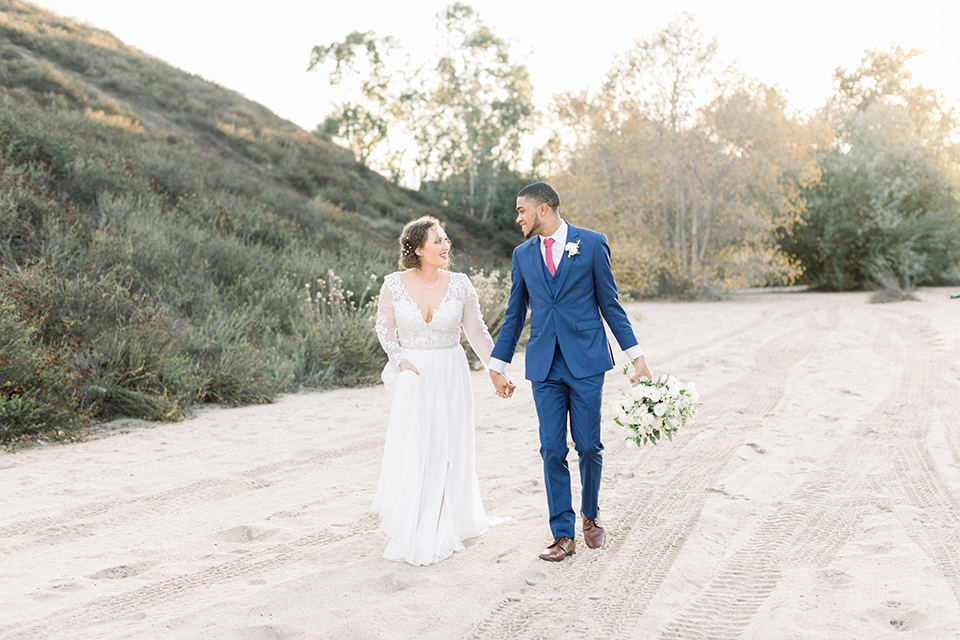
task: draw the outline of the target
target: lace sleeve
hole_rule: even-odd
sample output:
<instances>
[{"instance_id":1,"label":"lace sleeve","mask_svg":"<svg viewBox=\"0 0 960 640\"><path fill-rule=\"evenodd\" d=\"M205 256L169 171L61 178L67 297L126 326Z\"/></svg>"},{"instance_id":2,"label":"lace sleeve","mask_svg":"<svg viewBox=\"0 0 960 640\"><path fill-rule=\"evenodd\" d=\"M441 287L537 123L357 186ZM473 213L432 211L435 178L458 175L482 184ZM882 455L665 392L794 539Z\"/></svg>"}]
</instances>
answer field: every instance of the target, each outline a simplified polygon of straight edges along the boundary
<instances>
[{"instance_id":1,"label":"lace sleeve","mask_svg":"<svg viewBox=\"0 0 960 640\"><path fill-rule=\"evenodd\" d=\"M481 313L478 296L474 287L467 276L463 273L464 287L464 305L462 323L465 334L473 350L484 365L488 367L490 358L494 345Z\"/></svg>"},{"instance_id":2,"label":"lace sleeve","mask_svg":"<svg viewBox=\"0 0 960 640\"><path fill-rule=\"evenodd\" d=\"M392 274L386 277L381 288L378 304L376 320L376 335L391 364L398 367L400 363L406 360L403 356L398 337L396 319L394 309L394 300L391 288L387 283Z\"/></svg>"}]
</instances>

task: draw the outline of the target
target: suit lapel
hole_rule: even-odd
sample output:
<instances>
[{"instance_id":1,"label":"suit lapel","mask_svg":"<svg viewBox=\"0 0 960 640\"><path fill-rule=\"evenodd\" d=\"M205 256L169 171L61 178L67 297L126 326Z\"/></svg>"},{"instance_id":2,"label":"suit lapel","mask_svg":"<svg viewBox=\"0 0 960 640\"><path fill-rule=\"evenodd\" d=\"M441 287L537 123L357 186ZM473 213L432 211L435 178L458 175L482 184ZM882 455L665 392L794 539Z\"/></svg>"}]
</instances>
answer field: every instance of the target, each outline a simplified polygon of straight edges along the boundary
<instances>
[{"instance_id":1,"label":"suit lapel","mask_svg":"<svg viewBox=\"0 0 960 640\"><path fill-rule=\"evenodd\" d=\"M572 266L572 261L577 258L569 255L561 256L559 271L556 276L557 280L555 284L554 297L556 297L562 289L567 276ZM579 239L579 232L577 228L568 223L568 230L566 239L567 243L576 243Z\"/></svg>"}]
</instances>

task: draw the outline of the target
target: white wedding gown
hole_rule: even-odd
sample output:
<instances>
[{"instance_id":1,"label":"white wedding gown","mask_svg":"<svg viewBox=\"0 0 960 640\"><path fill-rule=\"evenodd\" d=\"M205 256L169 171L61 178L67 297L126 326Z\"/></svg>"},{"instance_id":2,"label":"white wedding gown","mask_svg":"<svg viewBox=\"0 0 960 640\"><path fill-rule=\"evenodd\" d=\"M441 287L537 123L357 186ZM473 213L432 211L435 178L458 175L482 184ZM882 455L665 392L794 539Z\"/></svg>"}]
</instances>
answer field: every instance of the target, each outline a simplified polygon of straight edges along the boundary
<instances>
[{"instance_id":1,"label":"white wedding gown","mask_svg":"<svg viewBox=\"0 0 960 640\"><path fill-rule=\"evenodd\" d=\"M381 529L391 538L383 557L416 565L437 563L464 547L461 541L482 534L490 526L481 499L476 472L474 410L468 363L460 342L461 326L482 363L487 364L494 345L481 316L476 291L465 274L451 272L447 291L429 323L405 288L398 272L386 276L380 294L376 324L377 337L389 357L382 379L393 391L393 401L388 423L380 478L372 510L381 516ZM399 371L399 363L405 359L420 372Z\"/></svg>"}]
</instances>

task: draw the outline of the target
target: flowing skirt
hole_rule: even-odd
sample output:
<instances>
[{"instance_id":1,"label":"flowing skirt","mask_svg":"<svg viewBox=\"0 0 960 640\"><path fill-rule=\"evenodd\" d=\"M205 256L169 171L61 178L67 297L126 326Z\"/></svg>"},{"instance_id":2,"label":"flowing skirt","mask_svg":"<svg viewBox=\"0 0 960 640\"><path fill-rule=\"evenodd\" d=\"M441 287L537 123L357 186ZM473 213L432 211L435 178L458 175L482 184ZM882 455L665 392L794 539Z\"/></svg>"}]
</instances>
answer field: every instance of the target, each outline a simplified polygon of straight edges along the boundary
<instances>
[{"instance_id":1,"label":"flowing skirt","mask_svg":"<svg viewBox=\"0 0 960 640\"><path fill-rule=\"evenodd\" d=\"M384 382L393 389L393 401L387 429L380 478L372 510L381 516L381 529L391 538L383 557L419 566L438 562L464 547L461 541L485 533L489 525L481 500L476 470L473 398L468 365L463 349L457 346L449 349L425 350L404 349L404 356L420 371L398 373L389 363L384 371Z\"/></svg>"}]
</instances>

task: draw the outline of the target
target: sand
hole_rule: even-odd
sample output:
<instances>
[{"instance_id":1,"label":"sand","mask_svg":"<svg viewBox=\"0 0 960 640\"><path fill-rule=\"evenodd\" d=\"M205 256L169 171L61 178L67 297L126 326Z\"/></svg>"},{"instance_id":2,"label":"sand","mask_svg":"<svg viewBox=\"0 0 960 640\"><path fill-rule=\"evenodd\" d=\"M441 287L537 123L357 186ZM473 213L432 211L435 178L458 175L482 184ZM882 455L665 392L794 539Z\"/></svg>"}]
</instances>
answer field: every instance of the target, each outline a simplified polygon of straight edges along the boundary
<instances>
[{"instance_id":1,"label":"sand","mask_svg":"<svg viewBox=\"0 0 960 640\"><path fill-rule=\"evenodd\" d=\"M369 509L378 476L389 398L383 386L283 396L273 405L203 410L184 422L167 425L117 420L104 435L76 444L37 446L0 456L0 638L372 639L377 638L775 638L960 638L960 301L956 287L920 290L917 302L870 304L867 293L747 292L713 303L647 302L627 305L653 371L697 382L705 407L672 443L638 449L611 419L626 378L617 370L607 375L604 421L605 461L601 500L608 542L602 551L585 549L557 565L539 560L537 554L550 541L533 403L520 358L508 370L520 388L510 400L496 398L484 371L473 373L477 405L477 453L481 488L488 514L508 519L438 565L417 568L381 559L386 541Z\"/></svg>"}]
</instances>

